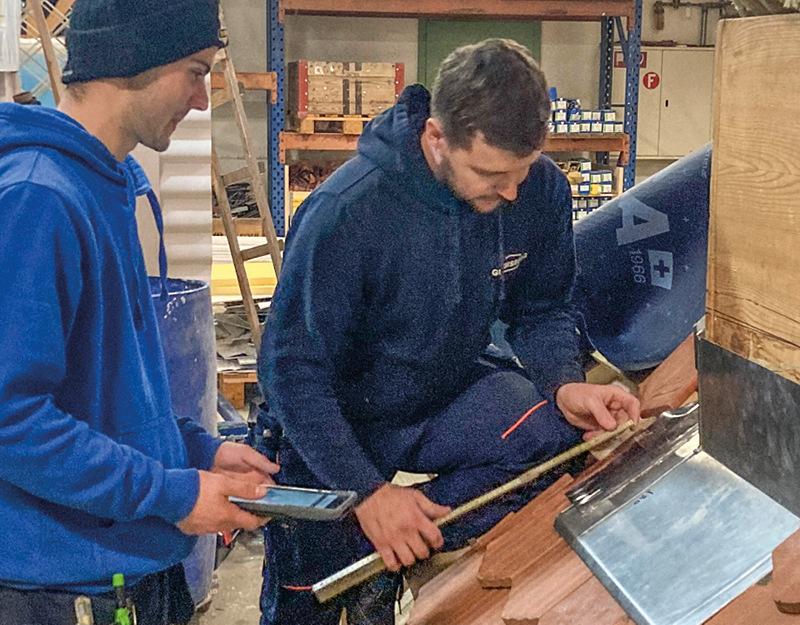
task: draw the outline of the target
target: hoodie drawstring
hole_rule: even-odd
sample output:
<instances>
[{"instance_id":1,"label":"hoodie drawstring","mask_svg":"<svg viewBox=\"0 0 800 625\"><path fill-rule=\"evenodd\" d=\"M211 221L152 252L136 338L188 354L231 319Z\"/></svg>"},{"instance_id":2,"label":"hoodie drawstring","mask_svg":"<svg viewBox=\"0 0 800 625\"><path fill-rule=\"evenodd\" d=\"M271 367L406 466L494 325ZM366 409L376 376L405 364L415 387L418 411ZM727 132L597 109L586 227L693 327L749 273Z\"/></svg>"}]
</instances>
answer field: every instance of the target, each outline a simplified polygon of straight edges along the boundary
<instances>
[{"instance_id":1,"label":"hoodie drawstring","mask_svg":"<svg viewBox=\"0 0 800 625\"><path fill-rule=\"evenodd\" d=\"M161 286L161 300L166 301L168 297L167 268L167 260L164 239L164 234L162 210L160 204L154 191L150 188L146 194L151 206L159 236L159 270Z\"/></svg>"},{"instance_id":2,"label":"hoodie drawstring","mask_svg":"<svg viewBox=\"0 0 800 625\"><path fill-rule=\"evenodd\" d=\"M449 229L450 247L450 275L455 276L452 282L453 300L453 304L456 305L460 304L462 300L461 269L461 222L458 214L453 214L449 216L449 221L451 225Z\"/></svg>"},{"instance_id":3,"label":"hoodie drawstring","mask_svg":"<svg viewBox=\"0 0 800 625\"><path fill-rule=\"evenodd\" d=\"M499 260L499 274L500 289L498 301L501 305L506 298L505 277L505 248L504 244L503 213L503 206L501 205L497 210L498 238Z\"/></svg>"}]
</instances>

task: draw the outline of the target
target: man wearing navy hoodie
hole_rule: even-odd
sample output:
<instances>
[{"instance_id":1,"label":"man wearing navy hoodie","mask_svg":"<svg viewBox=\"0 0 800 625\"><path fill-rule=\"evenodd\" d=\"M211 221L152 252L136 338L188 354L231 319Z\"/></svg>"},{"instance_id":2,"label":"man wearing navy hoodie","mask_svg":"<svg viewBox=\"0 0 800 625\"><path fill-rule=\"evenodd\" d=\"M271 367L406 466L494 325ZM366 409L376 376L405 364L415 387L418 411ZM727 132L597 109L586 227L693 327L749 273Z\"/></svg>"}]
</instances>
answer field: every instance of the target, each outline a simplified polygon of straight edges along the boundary
<instances>
[{"instance_id":1,"label":"man wearing navy hoodie","mask_svg":"<svg viewBox=\"0 0 800 625\"><path fill-rule=\"evenodd\" d=\"M545 78L526 48L508 40L490 40L454 51L441 65L432 95L419 85L407 87L394 106L367 125L358 145L358 154L315 190L298 211L288 236L282 273L266 323L258 372L268 407L266 420L282 464L278 482L356 490L362 499L353 519L320 525L280 521L268 526L262 624L336 624L341 604L320 606L314 600L309 586L376 548L391 572L428 557L432 550L457 548L530 499L532 491L505 498L440 531L432 521L448 511L593 434L640 415L637 399L619 388L583 384L575 320L570 302L575 273L570 186L555 164L541 153L550 112ZM344 597L350 623L393 624L394 581L391 574L370 581ZM508 360L486 352L492 324L499 319L507 324L506 336L515 356ZM388 483L397 470L438 475L420 488L402 488Z\"/></svg>"},{"instance_id":2,"label":"man wearing navy hoodie","mask_svg":"<svg viewBox=\"0 0 800 625\"><path fill-rule=\"evenodd\" d=\"M0 522L6 533L0 549L0 624L75 625L77 596L90 598L96 624L111 623L116 605L111 576L122 572L142 625L186 624L194 610L180 562L191 552L196 535L241 527L255 529L264 522L229 503L227 496L260 497L277 467L246 445L222 444L189 419L173 414L163 351L136 227L135 197L148 193L155 212L159 209L144 173L128 154L139 143L163 152L177 124L190 110L208 107L205 81L220 43L217 0L76 0L67 37L66 92L59 110L0 104L0 346Z\"/></svg>"}]
</instances>

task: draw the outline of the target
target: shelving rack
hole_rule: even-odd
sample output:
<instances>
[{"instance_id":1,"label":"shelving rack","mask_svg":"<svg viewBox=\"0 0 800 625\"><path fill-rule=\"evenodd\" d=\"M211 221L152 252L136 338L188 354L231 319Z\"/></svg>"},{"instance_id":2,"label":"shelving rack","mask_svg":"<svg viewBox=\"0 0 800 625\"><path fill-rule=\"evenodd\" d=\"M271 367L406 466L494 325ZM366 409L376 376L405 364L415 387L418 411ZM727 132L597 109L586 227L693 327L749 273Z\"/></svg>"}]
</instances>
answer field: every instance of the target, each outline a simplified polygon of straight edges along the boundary
<instances>
[{"instance_id":1,"label":"shelving rack","mask_svg":"<svg viewBox=\"0 0 800 625\"><path fill-rule=\"evenodd\" d=\"M398 17L428 19L483 19L558 21L599 21L601 25L601 55L599 89L599 108L610 108L612 65L615 29L626 60L626 91L624 135L551 135L544 151L592 151L600 153L606 161L608 151L620 152L625 169L622 188L627 189L635 182L637 113L642 14L642 0L371 0L268 0L268 20L267 29L269 48L267 70L277 75L277 102L268 108L268 131L270 204L278 236L284 235L285 201L285 149L354 150L358 139L358 135L303 135L285 132L285 85L284 18L285 14L361 17Z\"/></svg>"}]
</instances>

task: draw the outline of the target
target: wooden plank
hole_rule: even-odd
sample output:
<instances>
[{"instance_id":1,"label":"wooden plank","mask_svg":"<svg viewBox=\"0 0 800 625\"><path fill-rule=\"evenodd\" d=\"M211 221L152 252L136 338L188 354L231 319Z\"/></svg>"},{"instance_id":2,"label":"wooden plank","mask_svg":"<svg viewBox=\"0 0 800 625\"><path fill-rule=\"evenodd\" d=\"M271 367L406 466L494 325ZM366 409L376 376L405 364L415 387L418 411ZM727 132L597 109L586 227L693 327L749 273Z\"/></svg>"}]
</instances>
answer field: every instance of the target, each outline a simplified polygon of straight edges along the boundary
<instances>
[{"instance_id":1,"label":"wooden plank","mask_svg":"<svg viewBox=\"0 0 800 625\"><path fill-rule=\"evenodd\" d=\"M777 608L782 612L788 614L800 614L800 531L793 534L776 548L772 553L773 573L771 586L772 590L772 598Z\"/></svg>"},{"instance_id":2,"label":"wooden plank","mask_svg":"<svg viewBox=\"0 0 800 625\"><path fill-rule=\"evenodd\" d=\"M297 118L293 116L289 118L289 127L294 129L300 134L338 134L361 135L365 126L373 117L356 115L348 116L338 114L325 116L317 115L311 115L301 118Z\"/></svg>"},{"instance_id":3,"label":"wooden plank","mask_svg":"<svg viewBox=\"0 0 800 625\"><path fill-rule=\"evenodd\" d=\"M246 261L251 260L269 255L271 250L269 244L264 244L251 247L241 251L242 260Z\"/></svg>"},{"instance_id":4,"label":"wooden plank","mask_svg":"<svg viewBox=\"0 0 800 625\"><path fill-rule=\"evenodd\" d=\"M770 586L763 584L756 584L736 598L713 617L707 621L705 625L800 625L800 616L781 613L776 607L772 600Z\"/></svg>"},{"instance_id":5,"label":"wooden plank","mask_svg":"<svg viewBox=\"0 0 800 625\"><path fill-rule=\"evenodd\" d=\"M393 105L404 85L398 85L399 76L403 75L402 64L322 61L298 61L287 64L287 103L290 114L303 120L306 115L362 115L375 116Z\"/></svg>"},{"instance_id":6,"label":"wooden plank","mask_svg":"<svg viewBox=\"0 0 800 625\"><path fill-rule=\"evenodd\" d=\"M281 140L280 161L285 164L285 150L323 150L356 151L359 135L331 134L303 134L288 132L281 132Z\"/></svg>"},{"instance_id":7,"label":"wooden plank","mask_svg":"<svg viewBox=\"0 0 800 625\"><path fill-rule=\"evenodd\" d=\"M800 383L800 347L791 344L783 340L760 331L727 317L717 314L714 318L714 330L712 342L732 352L773 371L795 382Z\"/></svg>"},{"instance_id":8,"label":"wooden plank","mask_svg":"<svg viewBox=\"0 0 800 625\"><path fill-rule=\"evenodd\" d=\"M522 572L515 578L507 601L502 612L502 618L505 625L536 625L540 618L581 585L593 576L588 568L562 539L555 548L549 550L545 556L536 560L529 568Z\"/></svg>"},{"instance_id":9,"label":"wooden plank","mask_svg":"<svg viewBox=\"0 0 800 625\"><path fill-rule=\"evenodd\" d=\"M614 625L626 616L623 610L597 578L591 576L590 578L543 615L539 620L539 625Z\"/></svg>"},{"instance_id":10,"label":"wooden plank","mask_svg":"<svg viewBox=\"0 0 800 625\"><path fill-rule=\"evenodd\" d=\"M629 144L629 137L624 134L606 135L577 134L573 135L549 135L544 147L544 152L575 151L622 152L627 163ZM339 134L317 134L313 135L288 132L282 132L281 137L282 146L281 157L281 162L285 162L285 150L341 150L346 151L357 149L358 136Z\"/></svg>"},{"instance_id":11,"label":"wooden plank","mask_svg":"<svg viewBox=\"0 0 800 625\"><path fill-rule=\"evenodd\" d=\"M516 512L510 512L494 526L484 534L477 538L475 544L476 548L487 548L491 542L508 531L517 524Z\"/></svg>"},{"instance_id":12,"label":"wooden plank","mask_svg":"<svg viewBox=\"0 0 800 625\"><path fill-rule=\"evenodd\" d=\"M528 515L523 515L523 522L518 522L512 530L497 538L488 545L482 566L478 575L478 580L484 588L510 588L515 578L534 561L544 556L550 548L559 543L561 539L553 528L555 517L569 506L569 500L562 494L542 501L534 500L527 511Z\"/></svg>"},{"instance_id":13,"label":"wooden plank","mask_svg":"<svg viewBox=\"0 0 800 625\"><path fill-rule=\"evenodd\" d=\"M541 504L564 494L573 486L574 480L569 474L565 474L517 512L510 513L492 528L476 539L476 545L480 547L486 547L496 539L502 538L506 534L514 531L530 519L532 512L535 514Z\"/></svg>"},{"instance_id":14,"label":"wooden plank","mask_svg":"<svg viewBox=\"0 0 800 625\"><path fill-rule=\"evenodd\" d=\"M342 132L345 134L353 134L360 135L362 132L366 122L362 120L344 120L342 123Z\"/></svg>"},{"instance_id":15,"label":"wooden plank","mask_svg":"<svg viewBox=\"0 0 800 625\"><path fill-rule=\"evenodd\" d=\"M275 72L236 72L237 83L241 84L245 90L256 90L277 91L277 76ZM222 89L226 87L224 72L214 70L211 74L211 89Z\"/></svg>"},{"instance_id":16,"label":"wooden plank","mask_svg":"<svg viewBox=\"0 0 800 625\"><path fill-rule=\"evenodd\" d=\"M499 614L509 594L507 589L486 590L481 588L475 577L482 561L482 551L474 550L422 587L409 616L408 625L504 625Z\"/></svg>"},{"instance_id":17,"label":"wooden plank","mask_svg":"<svg viewBox=\"0 0 800 625\"><path fill-rule=\"evenodd\" d=\"M523 572L533 564L550 556L550 551L559 544L559 536L553 528L553 516L548 515L546 520L525 524L526 531L523 535L515 532L514 536L519 544L499 539L494 541L487 546L483 564L478 574L478 580L482 588L511 588ZM561 511L569 506L565 497L559 507Z\"/></svg>"},{"instance_id":18,"label":"wooden plank","mask_svg":"<svg viewBox=\"0 0 800 625\"><path fill-rule=\"evenodd\" d=\"M547 138L543 150L544 152L577 151L600 152L620 152L620 165L628 165L630 145L630 137L625 133L613 134L575 133L577 134L550 134Z\"/></svg>"},{"instance_id":19,"label":"wooden plank","mask_svg":"<svg viewBox=\"0 0 800 625\"><path fill-rule=\"evenodd\" d=\"M418 0L383 0L379 2L365 2L361 0L281 0L281 11L289 14L367 16L421 18L453 18L507 19L583 21L591 21L610 16L633 18L635 5L631 0Z\"/></svg>"},{"instance_id":20,"label":"wooden plank","mask_svg":"<svg viewBox=\"0 0 800 625\"><path fill-rule=\"evenodd\" d=\"M396 75L396 64L392 63L364 62L313 61L305 61L308 65L308 80L329 78L333 79L352 78L367 81L376 79L383 83L387 80L393 83Z\"/></svg>"},{"instance_id":21,"label":"wooden plank","mask_svg":"<svg viewBox=\"0 0 800 625\"><path fill-rule=\"evenodd\" d=\"M226 372L218 373L217 380L217 386L220 393L237 409L244 408L245 402L245 384L258 382L256 371L238 371L234 372Z\"/></svg>"},{"instance_id":22,"label":"wooden plank","mask_svg":"<svg viewBox=\"0 0 800 625\"><path fill-rule=\"evenodd\" d=\"M235 217L234 223L237 236L263 236L261 220L257 218ZM224 228L221 217L214 217L212 221L212 234L216 236L221 236L225 235Z\"/></svg>"},{"instance_id":23,"label":"wooden plank","mask_svg":"<svg viewBox=\"0 0 800 625\"><path fill-rule=\"evenodd\" d=\"M697 388L698 376L695 361L694 336L690 335L641 383L639 390L642 417L651 417L658 416L661 412L680 407Z\"/></svg>"},{"instance_id":24,"label":"wooden plank","mask_svg":"<svg viewBox=\"0 0 800 625\"><path fill-rule=\"evenodd\" d=\"M219 90L212 93L210 97L210 106L212 110L216 109L216 108L225 104L231 100L226 90Z\"/></svg>"},{"instance_id":25,"label":"wooden plank","mask_svg":"<svg viewBox=\"0 0 800 625\"><path fill-rule=\"evenodd\" d=\"M250 178L250 172L248 168L244 167L226 174L222 177L224 185L227 186L241 182L249 182ZM261 160L258 165L260 173L264 173L265 169L265 163Z\"/></svg>"},{"instance_id":26,"label":"wooden plank","mask_svg":"<svg viewBox=\"0 0 800 625\"><path fill-rule=\"evenodd\" d=\"M795 120L800 116L800 72L786 70L800 65L800 14L722 21L718 37L712 161L707 312L707 337L714 343L745 356L728 341L739 341L735 347L752 352L755 343L770 343L775 350L761 350L762 364L784 376L796 379L796 374L787 374L787 364L793 372L798 361L793 355L788 361L782 357L800 347L800 282L796 267L800 261L800 163L796 155L800 128L795 122L779 123L769 103L781 101L780 119ZM782 360L770 360L777 354Z\"/></svg>"}]
</instances>

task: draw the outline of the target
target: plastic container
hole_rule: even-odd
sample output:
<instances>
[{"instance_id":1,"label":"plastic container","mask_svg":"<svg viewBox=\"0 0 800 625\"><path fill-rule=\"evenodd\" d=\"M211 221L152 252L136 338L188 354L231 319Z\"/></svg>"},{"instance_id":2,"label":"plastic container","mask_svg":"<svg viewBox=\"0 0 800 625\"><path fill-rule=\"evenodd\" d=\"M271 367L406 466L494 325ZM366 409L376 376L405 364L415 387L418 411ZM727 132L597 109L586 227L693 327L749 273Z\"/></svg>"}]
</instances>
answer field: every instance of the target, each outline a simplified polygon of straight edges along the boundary
<instances>
[{"instance_id":1,"label":"plastic container","mask_svg":"<svg viewBox=\"0 0 800 625\"><path fill-rule=\"evenodd\" d=\"M168 297L165 301L161 299L161 283L159 278L150 277L150 287L164 347L173 405L176 414L190 417L212 434L216 435L216 412L217 398L216 375L216 351L210 288L206 282L174 279L168 279ZM184 562L187 581L196 605L205 600L210 594L216 551L216 535L200 536L192 553Z\"/></svg>"}]
</instances>

